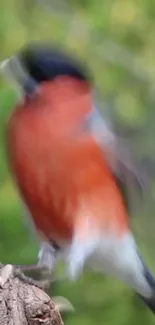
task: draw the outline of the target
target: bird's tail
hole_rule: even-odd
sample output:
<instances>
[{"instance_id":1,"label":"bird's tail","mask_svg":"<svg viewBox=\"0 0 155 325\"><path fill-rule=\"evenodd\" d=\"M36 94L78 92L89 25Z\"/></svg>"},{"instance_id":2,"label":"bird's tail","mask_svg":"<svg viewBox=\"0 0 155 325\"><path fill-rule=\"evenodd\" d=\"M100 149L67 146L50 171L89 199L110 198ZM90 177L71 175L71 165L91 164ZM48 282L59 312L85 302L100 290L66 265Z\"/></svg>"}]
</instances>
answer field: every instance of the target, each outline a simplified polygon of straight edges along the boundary
<instances>
[{"instance_id":1,"label":"bird's tail","mask_svg":"<svg viewBox=\"0 0 155 325\"><path fill-rule=\"evenodd\" d=\"M150 297L148 297L138 294L138 295L148 308L155 314L155 279L151 273L142 261L144 269L143 268L144 276L150 288L151 293Z\"/></svg>"},{"instance_id":2,"label":"bird's tail","mask_svg":"<svg viewBox=\"0 0 155 325\"><path fill-rule=\"evenodd\" d=\"M155 279L146 266L137 251L137 247L134 239L131 233L126 233L120 240L112 238L108 239L102 238L93 257L93 265L91 265L94 269L98 271L102 271L109 275L114 277L125 283L129 287L138 295L152 312L155 313Z\"/></svg>"}]
</instances>

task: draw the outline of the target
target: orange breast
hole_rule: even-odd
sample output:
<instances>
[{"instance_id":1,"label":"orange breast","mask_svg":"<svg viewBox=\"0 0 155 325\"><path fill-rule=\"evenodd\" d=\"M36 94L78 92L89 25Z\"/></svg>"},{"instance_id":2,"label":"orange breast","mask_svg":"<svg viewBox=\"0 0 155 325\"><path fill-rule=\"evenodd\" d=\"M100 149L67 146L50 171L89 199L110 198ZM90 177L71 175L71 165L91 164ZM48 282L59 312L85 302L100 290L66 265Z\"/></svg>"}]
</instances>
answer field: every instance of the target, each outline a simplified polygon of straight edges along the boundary
<instances>
[{"instance_id":1,"label":"orange breast","mask_svg":"<svg viewBox=\"0 0 155 325\"><path fill-rule=\"evenodd\" d=\"M44 96L38 97L33 101L17 108L10 120L8 127L8 153L10 160L10 164L22 196L30 211L37 229L50 239L57 240L58 239L71 240L73 233L76 219L83 215L89 215L94 218L97 225L108 231L115 227L120 235L127 227L127 218L126 213L121 196L113 178L103 158L102 153L89 133L82 133L73 137L77 125L82 121L83 114L89 112L90 102L90 96L86 93L77 97L74 104L68 101L68 105L66 111L63 105L59 105L58 97L54 100L50 90L50 97L48 88L45 84L44 92ZM57 105L57 110L52 109L53 105Z\"/></svg>"}]
</instances>

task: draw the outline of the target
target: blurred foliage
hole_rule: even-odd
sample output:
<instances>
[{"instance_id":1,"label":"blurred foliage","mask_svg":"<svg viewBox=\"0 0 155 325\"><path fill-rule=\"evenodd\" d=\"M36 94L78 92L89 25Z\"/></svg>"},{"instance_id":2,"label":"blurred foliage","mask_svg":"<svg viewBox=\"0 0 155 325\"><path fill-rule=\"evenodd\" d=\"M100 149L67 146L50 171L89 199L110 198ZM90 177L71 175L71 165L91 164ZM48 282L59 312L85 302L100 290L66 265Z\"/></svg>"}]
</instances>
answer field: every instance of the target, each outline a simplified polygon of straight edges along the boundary
<instances>
[{"instance_id":1,"label":"blurred foliage","mask_svg":"<svg viewBox=\"0 0 155 325\"><path fill-rule=\"evenodd\" d=\"M93 72L96 85L102 99L109 100L117 114L118 120L127 127L138 127L146 124L146 118L150 113L149 125L150 129L154 129L155 112L154 108L155 70L155 0L57 0L53 1L47 0L0 0L0 39L1 45L0 60L10 56L26 43L32 40L51 40L77 53L84 59ZM102 275L92 274L86 271L76 284L65 282L53 287L54 294L64 295L71 300L76 309L76 313L65 317L66 324L81 325L106 323L112 325L125 325L129 324L136 325L138 321L142 324L153 324L153 317L138 299L134 297L130 290L114 279L110 279ZM16 100L15 95L3 79L0 79L0 205L0 216L1 220L0 235L0 258L1 262L20 263L30 263L36 261L37 251L37 244L26 227L21 216L20 204L17 192L10 177L6 160L5 145L5 130L7 119ZM134 219L134 232L143 253L150 266L155 271L154 253L155 237L155 219L153 215L155 210L152 210L152 218L147 216L143 218L138 217ZM154 146L154 139L152 134L152 146Z\"/></svg>"}]
</instances>

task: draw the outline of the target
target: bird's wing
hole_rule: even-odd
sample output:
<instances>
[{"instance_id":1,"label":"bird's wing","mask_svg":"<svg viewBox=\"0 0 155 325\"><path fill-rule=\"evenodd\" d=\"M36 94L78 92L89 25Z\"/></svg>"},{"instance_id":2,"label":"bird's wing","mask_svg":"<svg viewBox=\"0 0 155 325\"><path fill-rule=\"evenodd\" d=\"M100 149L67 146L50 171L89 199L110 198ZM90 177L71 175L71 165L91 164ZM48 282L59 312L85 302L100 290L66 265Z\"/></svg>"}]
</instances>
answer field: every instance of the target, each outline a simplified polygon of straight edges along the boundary
<instances>
[{"instance_id":1,"label":"bird's wing","mask_svg":"<svg viewBox=\"0 0 155 325\"><path fill-rule=\"evenodd\" d=\"M90 130L90 128L97 142L103 150L104 158L106 158L109 166L110 167L124 198L125 203L131 216L135 211L135 206L141 206L146 204L145 202L149 192L149 176L147 172L147 168L142 163L142 158L138 158L138 154L135 149L138 142L137 138L135 144L134 142L136 137L134 135L134 140L132 137L120 135L115 128L114 121L112 118L108 120L104 115L104 110L99 110L95 104L89 116L87 116L85 123L85 127Z\"/></svg>"}]
</instances>

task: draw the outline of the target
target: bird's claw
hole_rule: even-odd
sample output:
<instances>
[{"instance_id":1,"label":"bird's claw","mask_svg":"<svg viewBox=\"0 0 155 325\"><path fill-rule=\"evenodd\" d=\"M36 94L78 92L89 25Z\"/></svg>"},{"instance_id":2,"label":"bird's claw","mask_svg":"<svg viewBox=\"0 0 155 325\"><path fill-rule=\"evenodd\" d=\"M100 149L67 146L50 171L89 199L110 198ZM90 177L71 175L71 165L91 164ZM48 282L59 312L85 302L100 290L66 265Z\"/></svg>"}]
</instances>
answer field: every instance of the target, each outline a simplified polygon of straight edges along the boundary
<instances>
[{"instance_id":1,"label":"bird's claw","mask_svg":"<svg viewBox=\"0 0 155 325\"><path fill-rule=\"evenodd\" d=\"M48 279L40 280L36 280L24 274L22 270L20 268L16 267L14 270L14 276L18 278L22 281L26 283L27 284L33 285L39 287L39 288L44 290L49 288L50 284L50 280Z\"/></svg>"},{"instance_id":2,"label":"bird's claw","mask_svg":"<svg viewBox=\"0 0 155 325\"><path fill-rule=\"evenodd\" d=\"M44 290L48 290L50 287L50 286L52 283L61 282L67 279L67 276L59 277L51 277L51 272L48 268L39 266L37 265L14 265L14 276L18 277L21 281L23 281L28 284L37 286L38 287ZM31 275L25 275L25 273L33 273L34 272L38 273L37 276L37 278L39 274L39 280L34 279ZM41 280L40 278L41 276Z\"/></svg>"}]
</instances>

